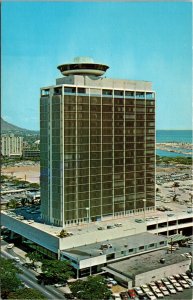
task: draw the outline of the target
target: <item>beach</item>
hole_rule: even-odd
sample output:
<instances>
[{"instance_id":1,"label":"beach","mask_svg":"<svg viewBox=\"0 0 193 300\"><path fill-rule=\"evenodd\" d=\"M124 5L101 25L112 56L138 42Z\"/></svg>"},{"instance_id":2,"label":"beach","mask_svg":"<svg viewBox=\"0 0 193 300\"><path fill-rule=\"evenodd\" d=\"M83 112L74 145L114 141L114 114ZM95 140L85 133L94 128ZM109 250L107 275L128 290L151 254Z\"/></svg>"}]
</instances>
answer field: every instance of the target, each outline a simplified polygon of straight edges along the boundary
<instances>
[{"instance_id":1,"label":"beach","mask_svg":"<svg viewBox=\"0 0 193 300\"><path fill-rule=\"evenodd\" d=\"M39 183L40 179L40 165L38 164L34 164L36 165L28 165L16 166L12 166L2 167L1 172L2 175L6 175L18 178L19 179L27 181L31 183Z\"/></svg>"}]
</instances>

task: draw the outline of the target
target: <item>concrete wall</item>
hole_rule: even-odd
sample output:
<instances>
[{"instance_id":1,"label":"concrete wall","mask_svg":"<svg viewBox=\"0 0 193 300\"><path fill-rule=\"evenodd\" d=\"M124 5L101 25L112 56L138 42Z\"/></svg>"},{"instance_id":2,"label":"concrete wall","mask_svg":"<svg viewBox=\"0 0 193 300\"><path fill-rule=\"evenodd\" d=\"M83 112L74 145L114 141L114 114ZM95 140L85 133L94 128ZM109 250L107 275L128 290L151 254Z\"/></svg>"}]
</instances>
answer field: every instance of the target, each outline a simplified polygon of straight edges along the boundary
<instances>
[{"instance_id":1,"label":"concrete wall","mask_svg":"<svg viewBox=\"0 0 193 300\"><path fill-rule=\"evenodd\" d=\"M80 261L79 268L81 269L85 268L89 268L89 267L98 265L106 263L106 255L101 255L101 256L89 258L90 259L85 259Z\"/></svg>"},{"instance_id":2,"label":"concrete wall","mask_svg":"<svg viewBox=\"0 0 193 300\"><path fill-rule=\"evenodd\" d=\"M51 235L37 228L33 227L33 224L31 225L10 217L2 213L1 216L1 225L5 226L10 230L38 244L55 253L58 253L59 238Z\"/></svg>"},{"instance_id":3,"label":"concrete wall","mask_svg":"<svg viewBox=\"0 0 193 300\"><path fill-rule=\"evenodd\" d=\"M61 78L56 79L56 84L70 84L86 86L97 87L104 88L102 87L109 88L125 89L136 90L151 91L152 89L152 83L147 81L136 81L132 80L116 79L101 77L97 78L86 76L75 75L73 76L69 76Z\"/></svg>"},{"instance_id":4,"label":"concrete wall","mask_svg":"<svg viewBox=\"0 0 193 300\"><path fill-rule=\"evenodd\" d=\"M162 265L162 267L158 269L153 270L136 275L135 280L135 286L140 286L149 282L159 280L164 277L170 276L176 274L183 273L189 269L190 261L189 259L183 261L172 265L168 265L166 266Z\"/></svg>"}]
</instances>

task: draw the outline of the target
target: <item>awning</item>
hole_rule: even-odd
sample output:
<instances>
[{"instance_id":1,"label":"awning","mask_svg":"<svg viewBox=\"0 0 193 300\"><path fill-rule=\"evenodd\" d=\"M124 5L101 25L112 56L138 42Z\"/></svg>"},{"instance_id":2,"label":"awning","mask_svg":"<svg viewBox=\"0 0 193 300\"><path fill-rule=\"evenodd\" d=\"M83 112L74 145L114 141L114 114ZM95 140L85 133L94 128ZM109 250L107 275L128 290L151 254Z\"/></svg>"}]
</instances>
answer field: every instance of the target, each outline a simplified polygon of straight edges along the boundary
<instances>
[{"instance_id":1,"label":"awning","mask_svg":"<svg viewBox=\"0 0 193 300\"><path fill-rule=\"evenodd\" d=\"M190 239L189 238L180 234L175 234L173 235L172 235L167 238L167 242L169 243L173 242L171 243L182 241Z\"/></svg>"}]
</instances>

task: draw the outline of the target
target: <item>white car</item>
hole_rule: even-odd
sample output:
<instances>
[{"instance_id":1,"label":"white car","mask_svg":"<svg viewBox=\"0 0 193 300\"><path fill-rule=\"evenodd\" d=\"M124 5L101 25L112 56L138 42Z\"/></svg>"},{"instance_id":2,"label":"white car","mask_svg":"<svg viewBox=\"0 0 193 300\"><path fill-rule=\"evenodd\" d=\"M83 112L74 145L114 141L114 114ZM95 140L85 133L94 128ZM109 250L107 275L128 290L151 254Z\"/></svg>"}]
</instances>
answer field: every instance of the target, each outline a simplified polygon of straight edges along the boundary
<instances>
[{"instance_id":1,"label":"white car","mask_svg":"<svg viewBox=\"0 0 193 300\"><path fill-rule=\"evenodd\" d=\"M172 276L169 276L168 279L172 284L177 283L176 279Z\"/></svg>"},{"instance_id":2,"label":"white car","mask_svg":"<svg viewBox=\"0 0 193 300\"><path fill-rule=\"evenodd\" d=\"M7 249L12 249L14 246L14 244L12 243L7 245Z\"/></svg>"},{"instance_id":3,"label":"white car","mask_svg":"<svg viewBox=\"0 0 193 300\"><path fill-rule=\"evenodd\" d=\"M170 285L167 286L168 291L172 294L176 294L176 290L174 289L175 288Z\"/></svg>"},{"instance_id":4,"label":"white car","mask_svg":"<svg viewBox=\"0 0 193 300\"><path fill-rule=\"evenodd\" d=\"M193 287L193 280L189 278L186 280L188 284L192 287Z\"/></svg>"},{"instance_id":5,"label":"white car","mask_svg":"<svg viewBox=\"0 0 193 300\"><path fill-rule=\"evenodd\" d=\"M144 294L143 290L139 287L135 287L134 289L138 295L143 295Z\"/></svg>"},{"instance_id":6,"label":"white car","mask_svg":"<svg viewBox=\"0 0 193 300\"><path fill-rule=\"evenodd\" d=\"M66 285L66 283L57 283L53 285L57 288L62 287Z\"/></svg>"},{"instance_id":7,"label":"white car","mask_svg":"<svg viewBox=\"0 0 193 300\"><path fill-rule=\"evenodd\" d=\"M153 291L156 297L159 298L163 298L164 296L159 289L156 289Z\"/></svg>"},{"instance_id":8,"label":"white car","mask_svg":"<svg viewBox=\"0 0 193 300\"><path fill-rule=\"evenodd\" d=\"M167 289L162 282L161 283L160 282L158 286L161 292L162 292L164 296L168 296L170 294Z\"/></svg>"},{"instance_id":9,"label":"white car","mask_svg":"<svg viewBox=\"0 0 193 300\"><path fill-rule=\"evenodd\" d=\"M154 296L153 292L149 291L151 292L146 291L148 292L145 292L149 299L152 300L156 300L157 299L155 295Z\"/></svg>"},{"instance_id":10,"label":"white car","mask_svg":"<svg viewBox=\"0 0 193 300\"><path fill-rule=\"evenodd\" d=\"M157 299L153 293L149 288L147 285L142 285L141 287L144 292L148 297L148 299L152 300L156 300Z\"/></svg>"},{"instance_id":11,"label":"white car","mask_svg":"<svg viewBox=\"0 0 193 300\"><path fill-rule=\"evenodd\" d=\"M168 280L169 279L163 278L162 277L162 281L165 286L167 286L171 284Z\"/></svg>"},{"instance_id":12,"label":"white car","mask_svg":"<svg viewBox=\"0 0 193 300\"><path fill-rule=\"evenodd\" d=\"M181 287L180 283L175 283L173 284L175 288L178 292L182 292L183 290L182 285Z\"/></svg>"},{"instance_id":13,"label":"white car","mask_svg":"<svg viewBox=\"0 0 193 300\"><path fill-rule=\"evenodd\" d=\"M16 262L20 262L20 258L19 257L15 257L13 258Z\"/></svg>"},{"instance_id":14,"label":"white car","mask_svg":"<svg viewBox=\"0 0 193 300\"><path fill-rule=\"evenodd\" d=\"M184 289L190 288L190 285L184 280L179 280L180 285L181 284Z\"/></svg>"}]
</instances>

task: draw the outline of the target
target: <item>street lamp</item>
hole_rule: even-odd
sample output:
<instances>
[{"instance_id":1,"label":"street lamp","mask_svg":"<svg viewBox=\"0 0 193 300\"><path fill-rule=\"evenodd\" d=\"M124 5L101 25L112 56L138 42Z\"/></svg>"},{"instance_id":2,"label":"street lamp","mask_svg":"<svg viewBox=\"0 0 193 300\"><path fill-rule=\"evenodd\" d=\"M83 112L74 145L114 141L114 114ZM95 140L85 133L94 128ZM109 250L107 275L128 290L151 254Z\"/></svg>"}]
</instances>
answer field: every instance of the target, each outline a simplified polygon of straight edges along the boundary
<instances>
[{"instance_id":1,"label":"street lamp","mask_svg":"<svg viewBox=\"0 0 193 300\"><path fill-rule=\"evenodd\" d=\"M146 199L143 199L144 205L144 223L146 220Z\"/></svg>"}]
</instances>

